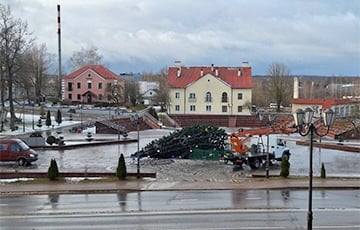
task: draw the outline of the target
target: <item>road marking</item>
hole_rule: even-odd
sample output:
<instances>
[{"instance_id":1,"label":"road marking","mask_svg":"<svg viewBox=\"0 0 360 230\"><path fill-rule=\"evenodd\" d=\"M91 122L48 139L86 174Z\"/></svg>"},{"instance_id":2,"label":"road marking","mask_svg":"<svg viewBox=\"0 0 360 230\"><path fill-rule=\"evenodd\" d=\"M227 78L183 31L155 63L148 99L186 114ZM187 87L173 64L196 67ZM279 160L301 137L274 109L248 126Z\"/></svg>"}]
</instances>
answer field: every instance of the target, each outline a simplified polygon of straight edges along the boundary
<instances>
[{"instance_id":1,"label":"road marking","mask_svg":"<svg viewBox=\"0 0 360 230\"><path fill-rule=\"evenodd\" d=\"M10 206L8 205L10 204L1 204L0 202L0 207Z\"/></svg>"},{"instance_id":2,"label":"road marking","mask_svg":"<svg viewBox=\"0 0 360 230\"><path fill-rule=\"evenodd\" d=\"M360 225L351 225L347 226L313 226L314 229L347 229L360 228Z\"/></svg>"},{"instance_id":3,"label":"road marking","mask_svg":"<svg viewBox=\"0 0 360 230\"><path fill-rule=\"evenodd\" d=\"M185 210L173 211L169 212L169 210L163 211L133 211L124 213L117 210L112 210L101 212L60 212L52 211L48 213L21 214L17 215L12 214L11 216L0 216L0 219L9 219L26 218L41 217L45 218L58 216L59 218L66 217L72 217L77 216L82 217L105 216L143 216L164 215L168 215L195 214L204 214L235 213L270 213L307 212L307 209L287 208L282 209L226 209L204 210ZM330 212L334 211L349 212L359 212L359 209L355 208L342 209L336 208L332 208L330 209L313 209L314 211L325 212L323 211Z\"/></svg>"},{"instance_id":4,"label":"road marking","mask_svg":"<svg viewBox=\"0 0 360 230\"><path fill-rule=\"evenodd\" d=\"M249 197L245 198L245 200L260 200L263 198L261 197Z\"/></svg>"}]
</instances>

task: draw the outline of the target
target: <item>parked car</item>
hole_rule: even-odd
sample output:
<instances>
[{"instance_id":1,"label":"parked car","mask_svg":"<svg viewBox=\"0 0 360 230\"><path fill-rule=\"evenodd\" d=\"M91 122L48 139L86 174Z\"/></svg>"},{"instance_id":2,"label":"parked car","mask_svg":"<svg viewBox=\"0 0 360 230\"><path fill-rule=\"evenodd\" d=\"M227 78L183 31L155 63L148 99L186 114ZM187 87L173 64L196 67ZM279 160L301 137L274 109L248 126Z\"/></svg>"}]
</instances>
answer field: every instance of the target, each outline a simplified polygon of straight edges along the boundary
<instances>
[{"instance_id":1,"label":"parked car","mask_svg":"<svg viewBox=\"0 0 360 230\"><path fill-rule=\"evenodd\" d=\"M0 139L0 162L4 162L13 161L17 162L18 165L23 166L30 164L33 162L38 160L38 154L27 145L26 143L19 139L14 139L10 138L12 139Z\"/></svg>"}]
</instances>

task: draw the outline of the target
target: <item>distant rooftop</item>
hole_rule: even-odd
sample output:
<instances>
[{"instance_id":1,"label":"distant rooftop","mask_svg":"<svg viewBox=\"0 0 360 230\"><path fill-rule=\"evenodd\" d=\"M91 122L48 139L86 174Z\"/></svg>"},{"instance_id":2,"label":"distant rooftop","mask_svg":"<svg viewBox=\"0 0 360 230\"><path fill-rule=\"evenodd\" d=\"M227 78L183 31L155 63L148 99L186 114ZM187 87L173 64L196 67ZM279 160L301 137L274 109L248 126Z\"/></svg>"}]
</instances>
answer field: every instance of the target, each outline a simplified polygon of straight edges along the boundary
<instances>
[{"instance_id":1,"label":"distant rooftop","mask_svg":"<svg viewBox=\"0 0 360 230\"><path fill-rule=\"evenodd\" d=\"M120 73L119 75L125 80L141 81L142 79L142 75L139 73L135 73L129 72L131 73Z\"/></svg>"}]
</instances>

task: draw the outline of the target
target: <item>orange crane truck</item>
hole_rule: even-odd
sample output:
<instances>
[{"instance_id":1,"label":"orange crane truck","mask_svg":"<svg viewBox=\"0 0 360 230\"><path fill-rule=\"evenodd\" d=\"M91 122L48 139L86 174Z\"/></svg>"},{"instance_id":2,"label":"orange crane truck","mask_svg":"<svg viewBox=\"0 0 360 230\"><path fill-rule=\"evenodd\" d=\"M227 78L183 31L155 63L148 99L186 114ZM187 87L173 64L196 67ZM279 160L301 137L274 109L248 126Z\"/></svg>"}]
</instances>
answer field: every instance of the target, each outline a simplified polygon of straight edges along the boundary
<instances>
[{"instance_id":1,"label":"orange crane truck","mask_svg":"<svg viewBox=\"0 0 360 230\"><path fill-rule=\"evenodd\" d=\"M241 164L247 164L253 169L259 169L266 160L269 156L269 162L276 160L277 161L281 161L284 156L289 159L290 155L290 150L286 146L286 142L281 139L277 139L276 144L270 147L268 153L263 143L262 135L268 135L274 132L273 128L262 128L258 129L245 130L241 129L237 132L231 134L229 138L231 147L231 153L224 155L223 160L226 163L231 162L235 165L243 166ZM250 139L253 135L258 135L258 140L256 144L251 144L249 148L246 144Z\"/></svg>"}]
</instances>

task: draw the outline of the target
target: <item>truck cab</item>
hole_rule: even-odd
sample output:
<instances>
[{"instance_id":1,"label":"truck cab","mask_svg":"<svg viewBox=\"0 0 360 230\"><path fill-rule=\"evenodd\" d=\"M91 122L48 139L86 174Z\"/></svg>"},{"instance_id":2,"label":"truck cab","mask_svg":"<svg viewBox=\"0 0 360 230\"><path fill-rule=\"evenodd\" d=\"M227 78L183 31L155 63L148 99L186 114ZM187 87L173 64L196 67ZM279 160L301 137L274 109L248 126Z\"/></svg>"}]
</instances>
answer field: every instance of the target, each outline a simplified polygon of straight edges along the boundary
<instances>
[{"instance_id":1,"label":"truck cab","mask_svg":"<svg viewBox=\"0 0 360 230\"><path fill-rule=\"evenodd\" d=\"M286 159L289 159L291 154L289 149L286 145L286 141L280 138L279 137L276 141L276 145L275 146L271 146L272 150L273 158L274 160L281 161L284 156L288 158Z\"/></svg>"},{"instance_id":2,"label":"truck cab","mask_svg":"<svg viewBox=\"0 0 360 230\"><path fill-rule=\"evenodd\" d=\"M26 143L19 139L15 139L10 138L12 139L0 139L0 162L8 162L15 161L20 166L24 166L32 163L33 162L38 160L38 154L27 145Z\"/></svg>"}]
</instances>

